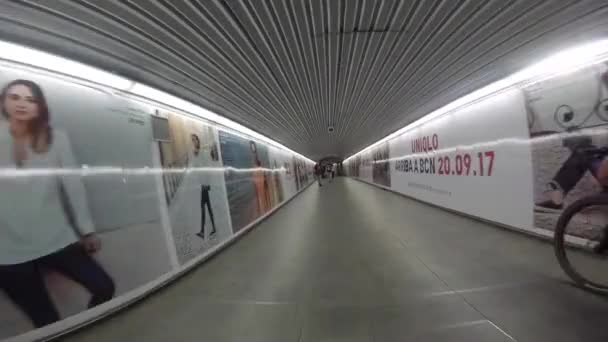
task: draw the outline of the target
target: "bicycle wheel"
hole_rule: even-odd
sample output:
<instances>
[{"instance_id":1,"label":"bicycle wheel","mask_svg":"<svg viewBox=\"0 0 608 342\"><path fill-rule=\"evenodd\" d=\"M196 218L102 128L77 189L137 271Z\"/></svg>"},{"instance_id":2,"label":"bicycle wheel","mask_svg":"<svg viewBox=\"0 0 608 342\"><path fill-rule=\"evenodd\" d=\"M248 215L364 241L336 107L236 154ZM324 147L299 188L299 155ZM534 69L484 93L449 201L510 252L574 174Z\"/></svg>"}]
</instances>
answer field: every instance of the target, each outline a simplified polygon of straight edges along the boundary
<instances>
[{"instance_id":1,"label":"bicycle wheel","mask_svg":"<svg viewBox=\"0 0 608 342\"><path fill-rule=\"evenodd\" d=\"M608 291L608 255L604 253L600 254L595 252L594 249L602 238L604 234L608 233L608 194L598 194L581 199L568 206L561 215L558 220L554 234L554 243L555 253L560 264L565 273L580 286L604 291Z\"/></svg>"}]
</instances>

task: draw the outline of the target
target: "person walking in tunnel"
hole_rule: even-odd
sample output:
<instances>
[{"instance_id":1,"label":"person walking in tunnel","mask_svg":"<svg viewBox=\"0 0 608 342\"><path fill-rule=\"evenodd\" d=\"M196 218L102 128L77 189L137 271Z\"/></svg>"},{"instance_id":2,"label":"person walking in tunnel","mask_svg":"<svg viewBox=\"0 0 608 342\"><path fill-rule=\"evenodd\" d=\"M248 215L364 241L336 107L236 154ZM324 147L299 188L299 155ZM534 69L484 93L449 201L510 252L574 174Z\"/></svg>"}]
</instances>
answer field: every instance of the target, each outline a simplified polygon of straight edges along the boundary
<instances>
[{"instance_id":1,"label":"person walking in tunnel","mask_svg":"<svg viewBox=\"0 0 608 342\"><path fill-rule=\"evenodd\" d=\"M11 178L0 179L0 256L0 287L7 295L29 318L37 328L59 321L60 316L50 297L43 278L43 272L49 270L58 272L80 284L90 292L91 296L88 306L90 308L110 300L114 296L115 288L113 280L91 255L101 249L100 241L95 233L93 223L88 209L86 192L79 176L59 173L32 176L25 179ZM51 128L49 108L42 90L36 83L26 80L13 80L0 92L0 106L4 120L0 124L0 167L7 169L45 169L78 168L67 135Z\"/></svg>"},{"instance_id":2,"label":"person walking in tunnel","mask_svg":"<svg viewBox=\"0 0 608 342\"><path fill-rule=\"evenodd\" d=\"M314 167L314 174L316 179L317 179L319 187L322 187L322 182L323 170L324 170L319 163L316 163Z\"/></svg>"}]
</instances>

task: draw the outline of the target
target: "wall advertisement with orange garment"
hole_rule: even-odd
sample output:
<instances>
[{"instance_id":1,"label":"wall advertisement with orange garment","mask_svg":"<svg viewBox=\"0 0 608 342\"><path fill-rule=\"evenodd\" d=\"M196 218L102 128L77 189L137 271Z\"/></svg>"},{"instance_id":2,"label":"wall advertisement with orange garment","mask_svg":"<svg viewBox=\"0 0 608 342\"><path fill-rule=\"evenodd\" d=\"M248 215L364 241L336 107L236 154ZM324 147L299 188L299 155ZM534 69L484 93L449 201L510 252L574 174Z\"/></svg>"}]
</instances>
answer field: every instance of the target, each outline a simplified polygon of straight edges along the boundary
<instances>
[{"instance_id":1,"label":"wall advertisement with orange garment","mask_svg":"<svg viewBox=\"0 0 608 342\"><path fill-rule=\"evenodd\" d=\"M272 173L269 169L270 165L267 147L254 141L220 130L219 137L223 164L228 168L225 174L226 187L232 222L233 231L237 232L248 224L272 209L273 205L272 195L274 188Z\"/></svg>"}]
</instances>

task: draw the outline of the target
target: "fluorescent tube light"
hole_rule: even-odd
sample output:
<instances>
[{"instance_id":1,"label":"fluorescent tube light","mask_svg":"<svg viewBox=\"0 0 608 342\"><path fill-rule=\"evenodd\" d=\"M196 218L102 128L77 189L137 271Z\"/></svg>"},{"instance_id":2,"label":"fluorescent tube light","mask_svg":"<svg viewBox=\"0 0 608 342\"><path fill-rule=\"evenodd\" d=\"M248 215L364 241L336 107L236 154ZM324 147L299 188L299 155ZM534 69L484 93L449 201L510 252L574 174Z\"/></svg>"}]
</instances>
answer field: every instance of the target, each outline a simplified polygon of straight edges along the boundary
<instances>
[{"instance_id":1,"label":"fluorescent tube light","mask_svg":"<svg viewBox=\"0 0 608 342\"><path fill-rule=\"evenodd\" d=\"M133 83L132 81L105 71L55 55L12 43L0 41L0 59L6 60L29 65L81 79L113 88L123 90L127 90Z\"/></svg>"}]
</instances>

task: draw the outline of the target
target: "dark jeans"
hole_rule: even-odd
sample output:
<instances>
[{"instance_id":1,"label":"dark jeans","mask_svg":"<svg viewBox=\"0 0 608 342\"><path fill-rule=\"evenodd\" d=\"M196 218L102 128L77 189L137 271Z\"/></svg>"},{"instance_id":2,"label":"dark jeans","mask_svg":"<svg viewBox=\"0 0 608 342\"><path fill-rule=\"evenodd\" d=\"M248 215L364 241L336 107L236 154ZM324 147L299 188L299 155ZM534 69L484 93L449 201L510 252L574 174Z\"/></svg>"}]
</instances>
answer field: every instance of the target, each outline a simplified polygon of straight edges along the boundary
<instances>
[{"instance_id":1,"label":"dark jeans","mask_svg":"<svg viewBox=\"0 0 608 342\"><path fill-rule=\"evenodd\" d=\"M578 182L584 175L587 170L588 170L595 176L603 159L594 156L588 153L585 153L581 150L575 149L568 159L562 165L553 179L554 183L566 194L574 188Z\"/></svg>"},{"instance_id":2,"label":"dark jeans","mask_svg":"<svg viewBox=\"0 0 608 342\"><path fill-rule=\"evenodd\" d=\"M95 260L86 253L80 244L76 243L56 252L28 262L12 265L0 265L0 287L8 296L30 319L36 327L41 327L60 320L59 314L48 293L43 280L43 270L54 270L77 282L86 288L92 294L88 307L90 308L110 300L114 295L115 289L114 282Z\"/></svg>"},{"instance_id":3,"label":"dark jeans","mask_svg":"<svg viewBox=\"0 0 608 342\"><path fill-rule=\"evenodd\" d=\"M201 229L200 234L204 235L204 229L206 221L205 207L207 208L211 221L212 225L212 229L211 233L213 234L216 232L216 228L214 220L214 216L211 205L210 201L209 190L210 190L209 186L203 185L201 188Z\"/></svg>"}]
</instances>

